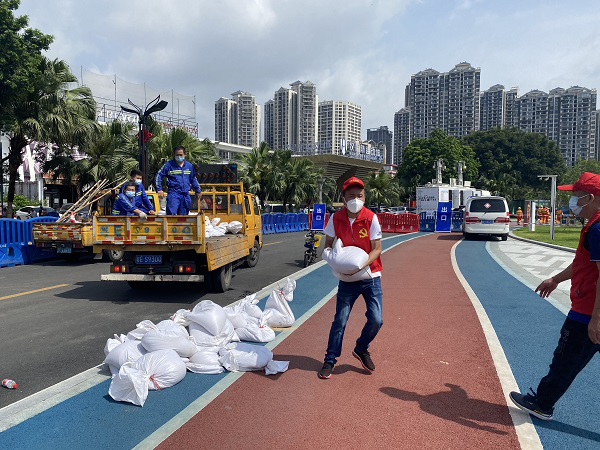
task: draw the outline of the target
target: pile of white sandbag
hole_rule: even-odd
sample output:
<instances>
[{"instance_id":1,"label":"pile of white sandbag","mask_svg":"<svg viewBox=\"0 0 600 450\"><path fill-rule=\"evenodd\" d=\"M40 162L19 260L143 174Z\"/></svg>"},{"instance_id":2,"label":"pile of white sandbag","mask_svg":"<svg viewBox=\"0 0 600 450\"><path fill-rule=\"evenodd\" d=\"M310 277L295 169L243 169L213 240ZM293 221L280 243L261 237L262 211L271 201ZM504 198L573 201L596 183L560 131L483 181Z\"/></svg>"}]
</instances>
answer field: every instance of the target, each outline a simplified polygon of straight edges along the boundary
<instances>
[{"instance_id":1,"label":"pile of white sandbag","mask_svg":"<svg viewBox=\"0 0 600 450\"><path fill-rule=\"evenodd\" d=\"M362 268L367 262L369 257L367 253L361 248L354 246L350 246L344 247L340 239L338 238L332 248L326 248L323 252L322 257L330 266L335 277L346 282L353 282L373 278L369 267Z\"/></svg>"},{"instance_id":2,"label":"pile of white sandbag","mask_svg":"<svg viewBox=\"0 0 600 450\"><path fill-rule=\"evenodd\" d=\"M205 224L205 237L223 236L228 233L233 234L237 234L241 231L243 227L242 223L238 221L226 222L220 222L220 218L213 218L211 221L208 216L204 216Z\"/></svg>"},{"instance_id":3,"label":"pile of white sandbag","mask_svg":"<svg viewBox=\"0 0 600 450\"><path fill-rule=\"evenodd\" d=\"M232 372L264 370L267 375L287 371L288 361L274 361L272 352L264 346L242 342L266 343L275 339L275 331L270 327L291 327L296 320L288 304L292 300L296 282L287 278L284 287L275 289L269 296L263 312L257 305L256 295L252 295L224 308L209 300L200 301L192 310L179 310L168 320L163 320L157 324L145 319L126 335L116 335L106 341L104 362L109 366L113 378L108 393L113 399L143 406L150 390L160 390L175 385L183 379L187 370L202 374L219 374L227 370Z\"/></svg>"}]
</instances>

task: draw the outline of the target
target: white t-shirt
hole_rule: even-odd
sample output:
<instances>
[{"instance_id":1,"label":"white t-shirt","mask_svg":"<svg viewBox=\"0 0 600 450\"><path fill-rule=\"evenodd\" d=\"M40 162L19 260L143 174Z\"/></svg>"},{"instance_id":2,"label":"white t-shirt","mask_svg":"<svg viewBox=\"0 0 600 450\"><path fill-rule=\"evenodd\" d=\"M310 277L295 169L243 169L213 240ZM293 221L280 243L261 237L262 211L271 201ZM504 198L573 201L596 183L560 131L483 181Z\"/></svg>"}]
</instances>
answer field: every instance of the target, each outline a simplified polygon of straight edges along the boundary
<instances>
[{"instance_id":1,"label":"white t-shirt","mask_svg":"<svg viewBox=\"0 0 600 450\"><path fill-rule=\"evenodd\" d=\"M382 238L382 232L380 224L377 215L374 215L371 224L370 228L369 235L370 240L376 240ZM329 237L336 238L335 230L333 222L333 217L335 214L342 213L342 211L333 214L330 218L323 232ZM372 273L373 277L381 277L381 272ZM352 226L355 220L355 219L349 217L350 225Z\"/></svg>"}]
</instances>

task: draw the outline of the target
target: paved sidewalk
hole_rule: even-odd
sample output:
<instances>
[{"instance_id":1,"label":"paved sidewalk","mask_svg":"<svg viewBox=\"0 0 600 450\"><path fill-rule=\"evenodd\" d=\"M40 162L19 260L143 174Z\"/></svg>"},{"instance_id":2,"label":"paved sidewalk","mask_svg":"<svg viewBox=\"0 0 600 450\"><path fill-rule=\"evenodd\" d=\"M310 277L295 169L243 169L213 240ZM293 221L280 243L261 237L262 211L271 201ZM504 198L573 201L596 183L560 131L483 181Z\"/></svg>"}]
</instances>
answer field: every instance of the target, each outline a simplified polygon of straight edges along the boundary
<instances>
[{"instance_id":1,"label":"paved sidewalk","mask_svg":"<svg viewBox=\"0 0 600 450\"><path fill-rule=\"evenodd\" d=\"M505 265L532 286L537 286L542 281L562 271L572 263L575 255L569 252L550 248L513 239L503 242L489 242L489 249L492 254ZM552 297L568 309L570 308L570 298L569 294L571 286L570 279L560 284L557 289L553 292Z\"/></svg>"}]
</instances>

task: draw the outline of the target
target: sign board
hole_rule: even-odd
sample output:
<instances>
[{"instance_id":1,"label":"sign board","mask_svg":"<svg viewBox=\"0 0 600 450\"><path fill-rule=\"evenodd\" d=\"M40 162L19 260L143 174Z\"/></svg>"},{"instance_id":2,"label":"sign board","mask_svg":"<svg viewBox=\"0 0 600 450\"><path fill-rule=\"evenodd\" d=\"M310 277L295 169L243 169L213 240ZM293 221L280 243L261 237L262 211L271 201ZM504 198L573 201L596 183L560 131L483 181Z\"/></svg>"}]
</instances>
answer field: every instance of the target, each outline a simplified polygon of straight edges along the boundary
<instances>
[{"instance_id":1,"label":"sign board","mask_svg":"<svg viewBox=\"0 0 600 450\"><path fill-rule=\"evenodd\" d=\"M451 232L452 204L451 200L445 202L439 202L438 205L436 221L435 228L435 232Z\"/></svg>"},{"instance_id":2,"label":"sign board","mask_svg":"<svg viewBox=\"0 0 600 450\"><path fill-rule=\"evenodd\" d=\"M314 204L313 207L312 217L311 224L311 230L324 230L325 223L326 205L324 204Z\"/></svg>"}]
</instances>

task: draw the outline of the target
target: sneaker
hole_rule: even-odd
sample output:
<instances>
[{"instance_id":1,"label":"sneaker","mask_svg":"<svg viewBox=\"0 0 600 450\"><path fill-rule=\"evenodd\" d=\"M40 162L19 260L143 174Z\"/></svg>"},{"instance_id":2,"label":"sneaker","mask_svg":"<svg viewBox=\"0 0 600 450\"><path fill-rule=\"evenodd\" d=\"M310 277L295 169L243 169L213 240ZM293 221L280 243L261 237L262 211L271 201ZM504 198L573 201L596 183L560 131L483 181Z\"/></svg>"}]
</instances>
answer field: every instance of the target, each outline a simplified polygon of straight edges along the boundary
<instances>
[{"instance_id":1,"label":"sneaker","mask_svg":"<svg viewBox=\"0 0 600 450\"><path fill-rule=\"evenodd\" d=\"M322 379L329 379L331 376L334 369L334 364L326 362L325 362L322 367L320 371L318 373L318 377Z\"/></svg>"},{"instance_id":2,"label":"sneaker","mask_svg":"<svg viewBox=\"0 0 600 450\"><path fill-rule=\"evenodd\" d=\"M361 362L362 367L370 372L372 372L375 370L375 366L370 356L369 352L358 353L355 349L352 353L353 356Z\"/></svg>"},{"instance_id":3,"label":"sneaker","mask_svg":"<svg viewBox=\"0 0 600 450\"><path fill-rule=\"evenodd\" d=\"M553 408L545 410L539 407L537 400L537 394L530 388L531 393L523 394L516 392L511 392L510 397L517 407L526 412L542 420L549 421L553 419Z\"/></svg>"}]
</instances>

